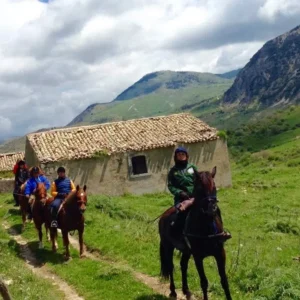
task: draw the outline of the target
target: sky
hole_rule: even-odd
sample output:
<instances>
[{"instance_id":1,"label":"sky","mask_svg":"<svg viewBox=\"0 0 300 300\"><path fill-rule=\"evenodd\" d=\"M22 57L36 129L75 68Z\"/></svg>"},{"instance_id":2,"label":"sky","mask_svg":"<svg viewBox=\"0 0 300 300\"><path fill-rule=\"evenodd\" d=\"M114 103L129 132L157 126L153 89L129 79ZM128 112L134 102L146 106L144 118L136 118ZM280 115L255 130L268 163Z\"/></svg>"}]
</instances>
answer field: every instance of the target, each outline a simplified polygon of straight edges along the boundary
<instances>
[{"instance_id":1,"label":"sky","mask_svg":"<svg viewBox=\"0 0 300 300\"><path fill-rule=\"evenodd\" d=\"M0 0L0 140L11 137L20 136L37 129L65 125L92 103L110 102L122 91L148 73L161 70L190 71L221 73L243 67L255 53L267 41L295 27L300 24L300 0L125 0Z\"/></svg>"}]
</instances>

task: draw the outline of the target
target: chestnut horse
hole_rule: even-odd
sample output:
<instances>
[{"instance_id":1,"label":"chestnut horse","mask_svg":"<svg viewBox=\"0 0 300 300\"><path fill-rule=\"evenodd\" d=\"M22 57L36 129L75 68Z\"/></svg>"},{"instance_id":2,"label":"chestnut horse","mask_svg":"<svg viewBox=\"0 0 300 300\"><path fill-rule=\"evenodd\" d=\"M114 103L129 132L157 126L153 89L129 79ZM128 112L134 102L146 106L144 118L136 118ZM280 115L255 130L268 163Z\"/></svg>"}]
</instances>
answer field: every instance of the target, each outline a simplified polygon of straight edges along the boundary
<instances>
[{"instance_id":1,"label":"chestnut horse","mask_svg":"<svg viewBox=\"0 0 300 300\"><path fill-rule=\"evenodd\" d=\"M216 260L219 273L221 280L221 284L224 290L227 300L231 300L229 286L225 269L225 264L226 258L224 246L224 231L220 213L217 206L216 189L214 179L216 172L216 167L210 172L195 172L194 185L194 201L188 212L186 220L183 234L186 244L185 249L179 249L182 253L181 261L182 283L182 291L189 300L191 296L187 281L187 276L188 262L191 255L193 255L197 270L200 277L202 292L203 290L204 300L208 300L208 281L204 272L203 259L209 256L213 256ZM159 221L160 245L161 275L165 278L170 279L170 288L171 292L170 296L177 298L173 276L173 252L176 247L176 243L170 234L170 227L172 215L177 212L173 209L163 214Z\"/></svg>"},{"instance_id":2,"label":"chestnut horse","mask_svg":"<svg viewBox=\"0 0 300 300\"><path fill-rule=\"evenodd\" d=\"M43 249L43 244L42 240L43 236L42 230L42 226L45 222L45 225L47 240L50 241L48 221L50 217L50 215L48 211L46 206L47 196L47 191L45 186L44 183L38 183L34 194L35 196L35 200L34 198L33 203L29 203L30 206L31 204L32 210L32 214L34 223L39 235L39 249Z\"/></svg>"},{"instance_id":3,"label":"chestnut horse","mask_svg":"<svg viewBox=\"0 0 300 300\"><path fill-rule=\"evenodd\" d=\"M76 191L70 193L66 198L60 208L58 214L58 226L61 230L64 244L65 248L65 257L67 261L70 257L69 246L69 241L68 232L78 230L79 239L80 253L80 257L83 257L84 248L83 245L84 219L84 213L86 209L87 201L86 186L85 184L82 190L77 184ZM55 252L57 248L56 243L57 232L57 228L50 228L50 234L52 243L52 250ZM50 219L48 225L50 227Z\"/></svg>"}]
</instances>

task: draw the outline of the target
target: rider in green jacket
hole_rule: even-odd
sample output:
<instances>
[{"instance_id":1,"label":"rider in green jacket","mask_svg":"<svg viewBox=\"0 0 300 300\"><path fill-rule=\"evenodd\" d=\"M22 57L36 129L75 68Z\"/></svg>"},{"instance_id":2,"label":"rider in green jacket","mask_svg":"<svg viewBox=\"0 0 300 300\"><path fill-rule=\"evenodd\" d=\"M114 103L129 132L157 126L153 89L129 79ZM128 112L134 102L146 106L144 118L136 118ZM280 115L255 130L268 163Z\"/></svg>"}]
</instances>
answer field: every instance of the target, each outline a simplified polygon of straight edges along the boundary
<instances>
[{"instance_id":1,"label":"rider in green jacket","mask_svg":"<svg viewBox=\"0 0 300 300\"><path fill-rule=\"evenodd\" d=\"M194 187L194 174L197 170L196 166L193 165L187 162L189 157L187 151L184 147L180 147L175 150L174 160L175 164L169 172L168 177L168 188L170 192L174 195L174 202L175 206L176 206L183 201L191 198Z\"/></svg>"}]
</instances>

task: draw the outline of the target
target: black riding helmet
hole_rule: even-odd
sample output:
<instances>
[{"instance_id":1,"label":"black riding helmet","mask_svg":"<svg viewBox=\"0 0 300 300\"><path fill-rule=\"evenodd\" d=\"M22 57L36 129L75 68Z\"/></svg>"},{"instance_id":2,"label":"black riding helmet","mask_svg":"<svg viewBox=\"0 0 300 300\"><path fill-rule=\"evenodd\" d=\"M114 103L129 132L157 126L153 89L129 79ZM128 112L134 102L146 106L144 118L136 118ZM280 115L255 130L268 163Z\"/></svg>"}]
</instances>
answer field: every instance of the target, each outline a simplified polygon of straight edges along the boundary
<instances>
[{"instance_id":1,"label":"black riding helmet","mask_svg":"<svg viewBox=\"0 0 300 300\"><path fill-rule=\"evenodd\" d=\"M65 173L65 168L64 167L60 167L57 169L57 173L62 173L60 172Z\"/></svg>"},{"instance_id":2,"label":"black riding helmet","mask_svg":"<svg viewBox=\"0 0 300 300\"><path fill-rule=\"evenodd\" d=\"M176 160L176 154L181 152L186 154L188 160L189 156L187 150L183 147L179 147L175 150L174 157L175 162Z\"/></svg>"},{"instance_id":3,"label":"black riding helmet","mask_svg":"<svg viewBox=\"0 0 300 300\"><path fill-rule=\"evenodd\" d=\"M18 166L25 165L25 161L23 160L22 160L18 162Z\"/></svg>"},{"instance_id":4,"label":"black riding helmet","mask_svg":"<svg viewBox=\"0 0 300 300\"><path fill-rule=\"evenodd\" d=\"M32 168L30 172L31 177L34 173L40 173L40 171L39 167L36 166Z\"/></svg>"}]
</instances>

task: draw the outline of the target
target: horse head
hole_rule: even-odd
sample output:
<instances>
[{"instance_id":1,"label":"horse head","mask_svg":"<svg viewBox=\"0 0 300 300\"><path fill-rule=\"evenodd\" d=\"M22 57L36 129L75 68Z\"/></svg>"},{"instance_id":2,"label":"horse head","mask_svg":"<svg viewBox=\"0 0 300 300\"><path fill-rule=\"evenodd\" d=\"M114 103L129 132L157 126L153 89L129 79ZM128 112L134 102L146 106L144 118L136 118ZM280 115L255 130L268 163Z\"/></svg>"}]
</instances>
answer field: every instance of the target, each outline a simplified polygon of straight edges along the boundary
<instances>
[{"instance_id":1,"label":"horse head","mask_svg":"<svg viewBox=\"0 0 300 300\"><path fill-rule=\"evenodd\" d=\"M76 196L77 204L79 208L80 213L84 214L83 213L85 212L87 203L87 197L86 190L87 188L85 184L83 188L82 187L81 189L79 185L77 185L76 190Z\"/></svg>"},{"instance_id":2,"label":"horse head","mask_svg":"<svg viewBox=\"0 0 300 300\"><path fill-rule=\"evenodd\" d=\"M47 190L44 184L45 183L37 183L37 185L34 195L35 193L35 198L37 202L41 203L44 206L46 204L47 196Z\"/></svg>"},{"instance_id":3,"label":"horse head","mask_svg":"<svg viewBox=\"0 0 300 300\"><path fill-rule=\"evenodd\" d=\"M216 167L214 167L211 172L205 171L199 172L195 172L194 183L194 187L195 205L205 214L209 216L214 216L217 211L217 201L218 203L216 192L216 188L214 180L216 173Z\"/></svg>"}]
</instances>

